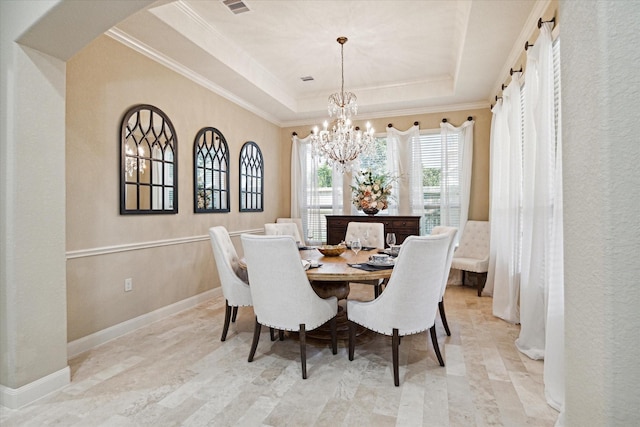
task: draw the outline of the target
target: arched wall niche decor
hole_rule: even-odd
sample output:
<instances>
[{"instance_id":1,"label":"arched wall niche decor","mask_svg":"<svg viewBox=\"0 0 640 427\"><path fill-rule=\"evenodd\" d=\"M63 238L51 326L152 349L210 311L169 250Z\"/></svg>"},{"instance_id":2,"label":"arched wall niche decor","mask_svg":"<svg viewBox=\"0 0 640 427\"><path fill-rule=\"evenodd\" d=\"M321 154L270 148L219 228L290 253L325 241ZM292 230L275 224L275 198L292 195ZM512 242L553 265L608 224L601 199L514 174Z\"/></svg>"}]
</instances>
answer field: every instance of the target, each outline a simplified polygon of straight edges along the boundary
<instances>
[{"instance_id":1,"label":"arched wall niche decor","mask_svg":"<svg viewBox=\"0 0 640 427\"><path fill-rule=\"evenodd\" d=\"M242 146L239 159L240 171L240 204L239 208L240 212L260 212L264 210L264 169L263 156L260 149L256 143L252 141L248 141Z\"/></svg>"},{"instance_id":2,"label":"arched wall niche decor","mask_svg":"<svg viewBox=\"0 0 640 427\"><path fill-rule=\"evenodd\" d=\"M218 213L230 211L229 165L229 150L226 140L220 131L212 127L205 127L197 133L194 144L194 213Z\"/></svg>"},{"instance_id":3,"label":"arched wall niche decor","mask_svg":"<svg viewBox=\"0 0 640 427\"><path fill-rule=\"evenodd\" d=\"M177 138L175 130L167 115L155 106L143 104L133 107L125 112L121 124L120 146L121 150L120 175L120 214L176 214L178 210L178 175Z\"/></svg>"}]
</instances>

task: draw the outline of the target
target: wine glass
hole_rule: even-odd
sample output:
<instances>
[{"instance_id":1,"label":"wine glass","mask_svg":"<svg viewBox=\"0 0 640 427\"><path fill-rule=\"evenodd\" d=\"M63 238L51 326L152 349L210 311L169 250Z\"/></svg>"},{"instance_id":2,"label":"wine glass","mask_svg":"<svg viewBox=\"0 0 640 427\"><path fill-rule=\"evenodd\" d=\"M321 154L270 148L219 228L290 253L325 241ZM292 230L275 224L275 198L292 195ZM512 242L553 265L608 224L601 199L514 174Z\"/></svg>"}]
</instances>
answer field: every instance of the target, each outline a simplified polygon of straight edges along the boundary
<instances>
[{"instance_id":1,"label":"wine glass","mask_svg":"<svg viewBox=\"0 0 640 427\"><path fill-rule=\"evenodd\" d=\"M362 249L362 245L360 239L355 239L350 242L351 249L355 254L357 259L357 256L358 252ZM354 264L354 266L358 265L359 264Z\"/></svg>"},{"instance_id":2,"label":"wine glass","mask_svg":"<svg viewBox=\"0 0 640 427\"><path fill-rule=\"evenodd\" d=\"M387 233L386 236L386 242L388 245L390 247L396 243L396 238L395 233Z\"/></svg>"}]
</instances>

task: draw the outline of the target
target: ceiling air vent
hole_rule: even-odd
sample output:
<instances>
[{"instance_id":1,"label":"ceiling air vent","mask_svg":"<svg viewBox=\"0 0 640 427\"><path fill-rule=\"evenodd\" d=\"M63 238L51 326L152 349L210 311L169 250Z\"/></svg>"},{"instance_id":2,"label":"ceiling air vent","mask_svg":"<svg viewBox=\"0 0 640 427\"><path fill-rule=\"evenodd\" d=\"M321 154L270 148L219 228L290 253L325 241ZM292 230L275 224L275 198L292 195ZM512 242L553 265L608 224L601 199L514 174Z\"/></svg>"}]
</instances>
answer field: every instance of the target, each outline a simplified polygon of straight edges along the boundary
<instances>
[{"instance_id":1,"label":"ceiling air vent","mask_svg":"<svg viewBox=\"0 0 640 427\"><path fill-rule=\"evenodd\" d=\"M249 11L249 9L246 5L242 0L223 0L224 5L226 5L232 13L237 14L243 13Z\"/></svg>"},{"instance_id":2,"label":"ceiling air vent","mask_svg":"<svg viewBox=\"0 0 640 427\"><path fill-rule=\"evenodd\" d=\"M308 81L312 81L315 79L311 76L304 76L299 78L301 79L301 80L305 82Z\"/></svg>"}]
</instances>

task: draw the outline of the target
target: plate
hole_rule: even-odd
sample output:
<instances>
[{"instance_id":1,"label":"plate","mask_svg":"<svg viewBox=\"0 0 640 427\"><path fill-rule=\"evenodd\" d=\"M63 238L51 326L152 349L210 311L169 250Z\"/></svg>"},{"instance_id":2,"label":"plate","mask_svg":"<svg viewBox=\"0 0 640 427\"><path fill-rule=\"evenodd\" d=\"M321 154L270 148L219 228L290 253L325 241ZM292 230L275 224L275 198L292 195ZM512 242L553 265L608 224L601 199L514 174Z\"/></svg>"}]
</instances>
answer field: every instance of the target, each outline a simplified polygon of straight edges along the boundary
<instances>
[{"instance_id":1,"label":"plate","mask_svg":"<svg viewBox=\"0 0 640 427\"><path fill-rule=\"evenodd\" d=\"M395 265L395 260L393 259L391 259L383 262L371 261L367 261L367 264L372 266L379 267L391 267Z\"/></svg>"}]
</instances>

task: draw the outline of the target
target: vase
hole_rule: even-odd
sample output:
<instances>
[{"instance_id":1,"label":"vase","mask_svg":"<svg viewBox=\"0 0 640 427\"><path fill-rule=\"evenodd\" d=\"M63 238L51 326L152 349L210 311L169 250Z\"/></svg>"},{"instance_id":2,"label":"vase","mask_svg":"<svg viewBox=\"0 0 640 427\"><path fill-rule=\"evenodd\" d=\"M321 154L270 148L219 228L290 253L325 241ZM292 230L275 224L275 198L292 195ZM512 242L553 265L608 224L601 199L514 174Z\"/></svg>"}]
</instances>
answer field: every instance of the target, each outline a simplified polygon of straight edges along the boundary
<instances>
[{"instance_id":1,"label":"vase","mask_svg":"<svg viewBox=\"0 0 640 427\"><path fill-rule=\"evenodd\" d=\"M373 216L377 214L379 211L379 209L375 208L363 208L363 212L369 216Z\"/></svg>"}]
</instances>

